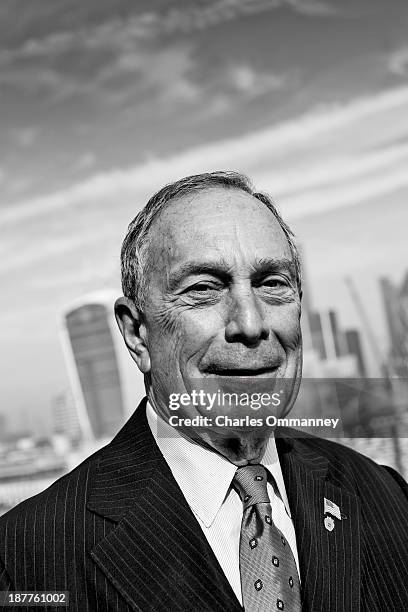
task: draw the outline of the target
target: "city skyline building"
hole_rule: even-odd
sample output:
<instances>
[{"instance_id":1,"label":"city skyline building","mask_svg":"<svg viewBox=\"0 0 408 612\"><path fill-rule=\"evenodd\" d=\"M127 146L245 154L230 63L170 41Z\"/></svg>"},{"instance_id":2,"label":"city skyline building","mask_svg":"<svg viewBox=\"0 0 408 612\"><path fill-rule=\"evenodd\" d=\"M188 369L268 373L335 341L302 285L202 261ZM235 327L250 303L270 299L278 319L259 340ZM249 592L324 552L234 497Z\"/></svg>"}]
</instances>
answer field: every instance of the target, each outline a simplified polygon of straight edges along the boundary
<instances>
[{"instance_id":1,"label":"city skyline building","mask_svg":"<svg viewBox=\"0 0 408 612\"><path fill-rule=\"evenodd\" d=\"M81 429L77 411L71 393L67 390L53 397L52 407L53 409L54 425L53 429L55 434L65 436L72 443L78 443L81 438Z\"/></svg>"},{"instance_id":2,"label":"city skyline building","mask_svg":"<svg viewBox=\"0 0 408 612\"><path fill-rule=\"evenodd\" d=\"M314 357L313 376L318 377L352 377L361 376L361 371L358 353L348 345L346 335L339 322L337 313L333 310L323 311L322 312L314 310L309 313L310 330ZM362 347L360 342L359 346L361 363L364 359Z\"/></svg>"},{"instance_id":3,"label":"city skyline building","mask_svg":"<svg viewBox=\"0 0 408 612\"><path fill-rule=\"evenodd\" d=\"M113 307L116 295L113 291L107 290L82 297L66 308L62 316L61 335L62 345L72 391L73 399L83 439L97 439L112 438L136 408L144 393L143 377L129 355L125 347L114 316Z\"/></svg>"},{"instance_id":4,"label":"city skyline building","mask_svg":"<svg viewBox=\"0 0 408 612\"><path fill-rule=\"evenodd\" d=\"M347 349L347 353L355 356L357 362L359 374L362 377L366 377L367 373L363 352L360 333L357 329L346 329L344 333Z\"/></svg>"},{"instance_id":5,"label":"city skyline building","mask_svg":"<svg viewBox=\"0 0 408 612\"><path fill-rule=\"evenodd\" d=\"M408 377L408 272L407 270L400 286L394 283L387 277L383 277L379 279L383 302L390 343L389 350L389 363L392 374L402 377Z\"/></svg>"},{"instance_id":6,"label":"city skyline building","mask_svg":"<svg viewBox=\"0 0 408 612\"><path fill-rule=\"evenodd\" d=\"M303 295L302 300L302 315L301 322L303 341L304 362L303 375L310 378L347 377L355 377L360 375L360 369L357 356L354 351L349 350L344 332L340 325L337 312L332 309L325 311L318 311L314 306L308 276L304 250L301 245L298 245L301 258ZM363 359L362 350L360 345L361 359Z\"/></svg>"}]
</instances>

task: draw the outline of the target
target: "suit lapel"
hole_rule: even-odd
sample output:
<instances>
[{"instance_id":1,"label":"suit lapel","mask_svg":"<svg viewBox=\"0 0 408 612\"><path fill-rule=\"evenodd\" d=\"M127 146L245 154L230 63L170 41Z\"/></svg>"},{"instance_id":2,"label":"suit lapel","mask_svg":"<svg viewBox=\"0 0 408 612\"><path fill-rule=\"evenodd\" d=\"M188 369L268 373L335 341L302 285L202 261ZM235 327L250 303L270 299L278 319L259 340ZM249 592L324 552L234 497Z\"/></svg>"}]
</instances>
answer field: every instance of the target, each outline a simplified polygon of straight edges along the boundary
<instances>
[{"instance_id":1,"label":"suit lapel","mask_svg":"<svg viewBox=\"0 0 408 612\"><path fill-rule=\"evenodd\" d=\"M302 609L306 611L357 612L360 608L360 541L359 537L360 509L359 499L344 486L339 486L330 480L330 468L329 461L306 445L302 439L277 440L278 450L296 533L302 588ZM334 518L334 528L330 532L326 527L324 521L324 498L333 502L341 509L342 519Z\"/></svg>"},{"instance_id":2,"label":"suit lapel","mask_svg":"<svg viewBox=\"0 0 408 612\"><path fill-rule=\"evenodd\" d=\"M92 558L133 610L141 611L198 610L238 612L242 610L214 554L152 437L145 415L144 401L123 429L103 452L95 475L87 506L90 510L116 523L104 539L98 542L91 552ZM277 446L296 533L301 574L303 611L357 612L360 608L359 500L347 487L331 479L329 461L303 440L292 439L290 435L285 438L277 438ZM341 509L343 520L334 519L335 527L329 532L324 525L324 498L331 500Z\"/></svg>"},{"instance_id":3,"label":"suit lapel","mask_svg":"<svg viewBox=\"0 0 408 612\"><path fill-rule=\"evenodd\" d=\"M104 539L97 543L90 555L134 610L209 610L220 611L225 610L243 612L214 554L152 437L145 415L145 405L139 407L135 414L111 444L98 469L88 504L89 509L117 523Z\"/></svg>"}]
</instances>

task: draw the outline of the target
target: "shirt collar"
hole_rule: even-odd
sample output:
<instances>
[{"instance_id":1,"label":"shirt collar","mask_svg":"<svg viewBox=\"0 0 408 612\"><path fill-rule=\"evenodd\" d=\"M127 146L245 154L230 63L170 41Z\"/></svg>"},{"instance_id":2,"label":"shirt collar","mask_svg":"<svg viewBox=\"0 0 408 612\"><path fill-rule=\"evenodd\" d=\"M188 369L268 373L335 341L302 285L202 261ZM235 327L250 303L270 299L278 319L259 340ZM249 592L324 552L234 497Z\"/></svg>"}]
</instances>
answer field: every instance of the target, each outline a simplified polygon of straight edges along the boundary
<instances>
[{"instance_id":1,"label":"shirt collar","mask_svg":"<svg viewBox=\"0 0 408 612\"><path fill-rule=\"evenodd\" d=\"M277 491L275 491L280 497L284 504L286 512L290 518L293 518L291 514L281 467L277 451L275 437L272 435L268 441L264 455L261 462L264 467L270 472L277 486Z\"/></svg>"},{"instance_id":2,"label":"shirt collar","mask_svg":"<svg viewBox=\"0 0 408 612\"><path fill-rule=\"evenodd\" d=\"M206 527L210 527L221 507L227 495L237 467L225 458L218 454L186 438L157 415L151 405L147 402L146 414L149 425L156 442L184 496L193 511ZM291 517L282 473L274 437L271 437L268 442L262 463L275 479L279 495L284 503L287 513ZM158 425L160 432L158 436Z\"/></svg>"}]
</instances>

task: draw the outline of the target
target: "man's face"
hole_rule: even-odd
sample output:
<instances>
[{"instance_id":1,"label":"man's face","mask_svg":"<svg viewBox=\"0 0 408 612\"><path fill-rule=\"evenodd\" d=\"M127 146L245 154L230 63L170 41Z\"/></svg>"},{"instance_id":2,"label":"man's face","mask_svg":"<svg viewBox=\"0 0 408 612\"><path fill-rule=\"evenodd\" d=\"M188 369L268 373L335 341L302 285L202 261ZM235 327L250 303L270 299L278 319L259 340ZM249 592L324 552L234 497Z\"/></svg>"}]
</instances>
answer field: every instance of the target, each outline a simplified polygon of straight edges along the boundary
<instances>
[{"instance_id":1,"label":"man's face","mask_svg":"<svg viewBox=\"0 0 408 612\"><path fill-rule=\"evenodd\" d=\"M278 412L287 412L296 397L301 370L300 299L295 281L295 273L290 248L281 227L267 207L249 194L236 189L212 188L206 191L174 201L160 215L153 225L146 279L148 289L144 315L146 342L150 358L151 398L156 410L163 416L174 414L168 408L170 394L188 392L197 387L225 390L256 391L260 384L264 390L266 380L275 386L277 379L286 378L286 396ZM189 407L188 416L199 413L208 415L206 409ZM237 406L233 411L235 417L249 412Z\"/></svg>"}]
</instances>

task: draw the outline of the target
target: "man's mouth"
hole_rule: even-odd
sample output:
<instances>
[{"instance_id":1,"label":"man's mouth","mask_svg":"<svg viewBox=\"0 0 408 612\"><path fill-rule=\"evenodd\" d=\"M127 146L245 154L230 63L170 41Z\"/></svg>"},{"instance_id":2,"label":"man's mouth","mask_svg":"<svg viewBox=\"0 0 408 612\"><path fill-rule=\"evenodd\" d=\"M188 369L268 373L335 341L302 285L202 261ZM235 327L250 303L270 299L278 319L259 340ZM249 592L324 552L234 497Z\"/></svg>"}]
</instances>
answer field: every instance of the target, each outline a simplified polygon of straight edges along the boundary
<instances>
[{"instance_id":1,"label":"man's mouth","mask_svg":"<svg viewBox=\"0 0 408 612\"><path fill-rule=\"evenodd\" d=\"M271 375L277 371L278 366L271 367L267 367L247 368L223 367L213 366L206 369L206 374L218 376L223 377L242 377L240 378L251 377L264 376Z\"/></svg>"}]
</instances>

